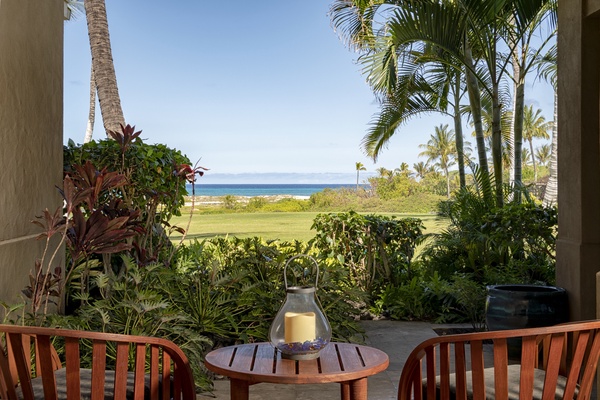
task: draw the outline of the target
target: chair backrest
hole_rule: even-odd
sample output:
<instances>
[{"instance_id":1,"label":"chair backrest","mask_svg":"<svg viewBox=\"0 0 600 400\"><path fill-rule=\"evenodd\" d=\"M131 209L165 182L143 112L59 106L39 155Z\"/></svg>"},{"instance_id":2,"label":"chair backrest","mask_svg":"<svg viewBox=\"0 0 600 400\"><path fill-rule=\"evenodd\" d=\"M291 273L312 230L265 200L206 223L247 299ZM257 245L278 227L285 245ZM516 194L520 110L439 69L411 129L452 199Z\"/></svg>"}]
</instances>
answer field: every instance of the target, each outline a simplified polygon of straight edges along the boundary
<instances>
[{"instance_id":1,"label":"chair backrest","mask_svg":"<svg viewBox=\"0 0 600 400\"><path fill-rule=\"evenodd\" d=\"M465 399L483 400L487 398L504 399L590 399L600 353L600 320L557 325L550 327L485 332L443 336L436 337L425 341L416 347L408 357L402 372L399 384L398 399ZM515 339L521 340L521 352L518 359L509 358L507 342Z\"/></svg>"},{"instance_id":2,"label":"chair backrest","mask_svg":"<svg viewBox=\"0 0 600 400\"><path fill-rule=\"evenodd\" d=\"M39 398L50 399L81 399L83 394L92 399L104 399L107 392L117 399L195 399L195 389L192 372L187 358L180 348L170 341L159 338L59 329L5 325L0 325L0 398L33 400ZM92 369L83 369L80 364L80 346L92 346ZM60 359L51 343L54 339L62 340L65 349L64 360ZM107 347L116 347L116 359L107 361ZM130 363L130 354L135 361Z\"/></svg>"}]
</instances>

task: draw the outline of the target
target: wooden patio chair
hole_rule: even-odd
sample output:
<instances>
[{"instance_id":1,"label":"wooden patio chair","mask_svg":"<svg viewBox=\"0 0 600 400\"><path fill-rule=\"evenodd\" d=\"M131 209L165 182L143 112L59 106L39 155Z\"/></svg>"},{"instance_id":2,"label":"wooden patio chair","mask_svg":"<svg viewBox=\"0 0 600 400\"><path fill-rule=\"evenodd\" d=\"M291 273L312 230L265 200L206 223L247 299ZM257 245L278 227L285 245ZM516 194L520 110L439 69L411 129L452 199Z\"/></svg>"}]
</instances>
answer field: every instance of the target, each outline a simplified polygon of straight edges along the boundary
<instances>
[{"instance_id":1,"label":"wooden patio chair","mask_svg":"<svg viewBox=\"0 0 600 400\"><path fill-rule=\"evenodd\" d=\"M600 355L600 320L563 324L549 327L462 334L436 337L425 341L416 347L409 356L403 369L399 384L398 399L455 399L459 400L510 399L530 400L535 399L569 399L586 400L590 398ZM521 339L521 350L519 358L509 360L507 344L508 339Z\"/></svg>"},{"instance_id":2,"label":"wooden patio chair","mask_svg":"<svg viewBox=\"0 0 600 400\"><path fill-rule=\"evenodd\" d=\"M71 330L7 325L0 325L0 398L7 400L23 399L27 400L88 399L181 399L188 400L195 399L195 387L192 372L187 358L180 348L170 341L158 338ZM92 367L86 370L80 366L80 350L81 346L92 346ZM64 361L59 358L52 344L53 339L60 339L65 345ZM109 346L117 349L113 367L107 369L107 350ZM130 353L135 361L133 368L128 368Z\"/></svg>"}]
</instances>

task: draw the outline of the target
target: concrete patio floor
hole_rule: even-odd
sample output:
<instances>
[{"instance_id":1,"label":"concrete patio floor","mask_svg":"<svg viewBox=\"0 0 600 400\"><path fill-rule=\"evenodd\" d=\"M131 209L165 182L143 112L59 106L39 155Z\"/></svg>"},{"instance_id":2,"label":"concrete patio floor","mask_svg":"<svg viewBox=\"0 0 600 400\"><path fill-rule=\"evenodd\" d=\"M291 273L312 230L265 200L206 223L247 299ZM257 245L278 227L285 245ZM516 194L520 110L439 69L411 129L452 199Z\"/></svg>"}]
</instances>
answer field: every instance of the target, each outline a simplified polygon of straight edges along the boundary
<instances>
[{"instance_id":1,"label":"concrete patio floor","mask_svg":"<svg viewBox=\"0 0 600 400\"><path fill-rule=\"evenodd\" d=\"M365 331L367 345L377 348L387 353L390 361L388 370L368 378L368 400L392 400L397 399L397 388L403 365L406 359L414 347L428 338L436 336L431 323L382 320L378 321L361 321L361 325ZM262 383L250 386L250 400L309 400L340 399L340 384L323 384L287 385ZM215 384L215 389L213 393L205 393L198 396L198 400L226 400L230 399L229 386L229 380L217 380Z\"/></svg>"}]
</instances>

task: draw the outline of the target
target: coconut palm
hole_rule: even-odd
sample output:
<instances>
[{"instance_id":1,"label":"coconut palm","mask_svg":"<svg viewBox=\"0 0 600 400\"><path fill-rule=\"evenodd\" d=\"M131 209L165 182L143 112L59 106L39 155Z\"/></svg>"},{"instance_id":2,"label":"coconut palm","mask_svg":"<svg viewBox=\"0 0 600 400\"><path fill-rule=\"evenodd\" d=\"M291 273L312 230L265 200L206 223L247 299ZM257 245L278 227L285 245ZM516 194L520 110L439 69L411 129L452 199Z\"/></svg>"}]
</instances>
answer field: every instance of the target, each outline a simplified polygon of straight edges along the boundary
<instances>
[{"instance_id":1,"label":"coconut palm","mask_svg":"<svg viewBox=\"0 0 600 400\"><path fill-rule=\"evenodd\" d=\"M435 46L443 56L439 60L454 60L456 68L465 68L467 86L476 135L483 191L489 198L489 181L481 121L481 90L492 99L493 120L492 129L492 149L497 205L503 204L502 163L502 129L501 125L502 105L499 96L499 88L506 77L508 61L498 50L500 42L508 43L509 38L513 42L522 38L523 30L544 8L550 0L513 0L481 1L460 0L450 1L413 1L409 2L378 0L365 1L359 0L336 0L333 5L331 11L333 25L348 44L362 51L381 55L373 58L381 61L379 71L390 71L392 65L402 59L396 52L424 43ZM381 29L376 25L381 22L378 11L381 6L385 7L385 20ZM516 19L512 26L506 21ZM390 78L382 82L394 82Z\"/></svg>"},{"instance_id":2,"label":"coconut palm","mask_svg":"<svg viewBox=\"0 0 600 400\"><path fill-rule=\"evenodd\" d=\"M551 156L549 164L549 178L544 192L543 205L548 206L557 203L557 187L558 183L557 170L558 137L557 122L557 47L555 44L540 60L538 64L538 75L545 80L551 83L554 89L554 113L552 130L551 151Z\"/></svg>"},{"instance_id":3,"label":"coconut palm","mask_svg":"<svg viewBox=\"0 0 600 400\"><path fill-rule=\"evenodd\" d=\"M544 144L538 147L537 146L535 153L535 157L537 161L540 166L547 166L551 158L551 146L547 144Z\"/></svg>"},{"instance_id":4,"label":"coconut palm","mask_svg":"<svg viewBox=\"0 0 600 400\"><path fill-rule=\"evenodd\" d=\"M534 114L533 105L525 106L524 112L523 125L523 138L529 142L530 148L530 154L534 155L533 139L548 139L549 137L548 131L552 126L552 122L547 122L541 114L541 110L537 109ZM535 157L533 157L532 161L534 172L534 182L537 182L537 169Z\"/></svg>"},{"instance_id":5,"label":"coconut palm","mask_svg":"<svg viewBox=\"0 0 600 400\"><path fill-rule=\"evenodd\" d=\"M104 126L106 131L115 131L120 132L120 126L125 124L123 113L120 100L112 55L105 2L105 0L85 0L84 3L88 27L88 31L92 56L92 66L94 79Z\"/></svg>"},{"instance_id":6,"label":"coconut palm","mask_svg":"<svg viewBox=\"0 0 600 400\"><path fill-rule=\"evenodd\" d=\"M393 173L394 172L387 169L385 167L381 167L377 169L378 176L381 178L386 178L388 179L392 177Z\"/></svg>"},{"instance_id":7,"label":"coconut palm","mask_svg":"<svg viewBox=\"0 0 600 400\"><path fill-rule=\"evenodd\" d=\"M429 164L426 162L421 161L413 164L413 168L415 172L418 179L423 179L431 170Z\"/></svg>"},{"instance_id":8,"label":"coconut palm","mask_svg":"<svg viewBox=\"0 0 600 400\"><path fill-rule=\"evenodd\" d=\"M418 147L426 149L418 155L428 157L428 162L433 162L443 170L446 178L447 188L447 197L450 198L450 184L449 167L455 164L454 160L456 153L455 140L453 130L448 130L448 124L435 127L435 132L431 136L427 144L422 144Z\"/></svg>"},{"instance_id":9,"label":"coconut palm","mask_svg":"<svg viewBox=\"0 0 600 400\"><path fill-rule=\"evenodd\" d=\"M402 162L399 168L394 169L394 173L395 175L399 175L409 177L413 174L412 173L409 168L409 166L406 162Z\"/></svg>"},{"instance_id":10,"label":"coconut palm","mask_svg":"<svg viewBox=\"0 0 600 400\"><path fill-rule=\"evenodd\" d=\"M524 109L525 87L526 77L530 70L539 64L541 52L546 50L556 34L556 22L557 0L542 2L540 9L535 10L536 6L529 10L516 8L511 18L508 33L508 43L510 47L513 72L512 78L514 83L513 98L513 134L512 138L515 162L512 169L514 180L517 184L521 183L522 174L521 167L516 160L520 159L519 154L522 150L522 145L524 137ZM532 45L532 38L537 38L540 42L536 49ZM524 11L526 16L521 16Z\"/></svg>"},{"instance_id":11,"label":"coconut palm","mask_svg":"<svg viewBox=\"0 0 600 400\"><path fill-rule=\"evenodd\" d=\"M359 175L360 171L366 171L366 167L360 162L356 162L355 164L356 170L356 188L357 192L359 188Z\"/></svg>"}]
</instances>

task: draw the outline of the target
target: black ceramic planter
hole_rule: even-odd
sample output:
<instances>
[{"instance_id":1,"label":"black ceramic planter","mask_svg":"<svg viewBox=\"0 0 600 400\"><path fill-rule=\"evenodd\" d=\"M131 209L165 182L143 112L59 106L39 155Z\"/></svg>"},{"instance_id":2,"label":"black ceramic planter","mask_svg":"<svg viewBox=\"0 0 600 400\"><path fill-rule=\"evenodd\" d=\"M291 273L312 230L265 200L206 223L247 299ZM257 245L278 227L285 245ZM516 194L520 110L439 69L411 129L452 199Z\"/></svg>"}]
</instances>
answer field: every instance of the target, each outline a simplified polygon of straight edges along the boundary
<instances>
[{"instance_id":1,"label":"black ceramic planter","mask_svg":"<svg viewBox=\"0 0 600 400\"><path fill-rule=\"evenodd\" d=\"M489 330L502 330L549 326L568 321L568 301L565 289L553 286L529 285L493 285L487 287L486 314L486 323ZM508 344L510 355L516 355L520 353L520 342L511 340Z\"/></svg>"}]
</instances>

